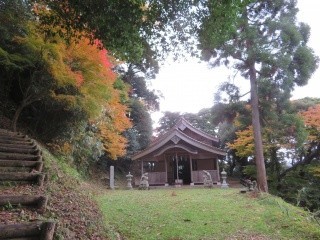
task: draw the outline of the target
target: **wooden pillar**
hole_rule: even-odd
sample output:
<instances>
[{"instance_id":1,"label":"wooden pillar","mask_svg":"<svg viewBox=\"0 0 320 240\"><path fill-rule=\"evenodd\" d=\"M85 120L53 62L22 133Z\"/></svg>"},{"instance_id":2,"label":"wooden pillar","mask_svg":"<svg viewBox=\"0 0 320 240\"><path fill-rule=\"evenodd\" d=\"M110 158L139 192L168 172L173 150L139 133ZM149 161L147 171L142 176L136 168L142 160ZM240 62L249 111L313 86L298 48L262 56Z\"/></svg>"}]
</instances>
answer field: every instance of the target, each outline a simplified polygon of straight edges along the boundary
<instances>
[{"instance_id":1,"label":"wooden pillar","mask_svg":"<svg viewBox=\"0 0 320 240\"><path fill-rule=\"evenodd\" d=\"M218 178L217 181L220 182L220 173L218 161L218 157L215 158L216 162L217 171L218 175L217 173Z\"/></svg>"},{"instance_id":2,"label":"wooden pillar","mask_svg":"<svg viewBox=\"0 0 320 240\"><path fill-rule=\"evenodd\" d=\"M164 159L165 163L165 173L166 181L165 186L168 186L168 170L167 163L167 159L164 155L165 161Z\"/></svg>"},{"instance_id":3,"label":"wooden pillar","mask_svg":"<svg viewBox=\"0 0 320 240\"><path fill-rule=\"evenodd\" d=\"M141 176L144 172L143 164L144 164L143 160L142 159L141 162Z\"/></svg>"},{"instance_id":4,"label":"wooden pillar","mask_svg":"<svg viewBox=\"0 0 320 240\"><path fill-rule=\"evenodd\" d=\"M190 186L194 186L192 173L193 169L192 161L192 157L189 153L190 167L190 174L191 176L190 177L191 181Z\"/></svg>"},{"instance_id":5,"label":"wooden pillar","mask_svg":"<svg viewBox=\"0 0 320 240\"><path fill-rule=\"evenodd\" d=\"M178 161L178 156L176 152L176 179L179 180L179 167L178 163L179 159Z\"/></svg>"}]
</instances>

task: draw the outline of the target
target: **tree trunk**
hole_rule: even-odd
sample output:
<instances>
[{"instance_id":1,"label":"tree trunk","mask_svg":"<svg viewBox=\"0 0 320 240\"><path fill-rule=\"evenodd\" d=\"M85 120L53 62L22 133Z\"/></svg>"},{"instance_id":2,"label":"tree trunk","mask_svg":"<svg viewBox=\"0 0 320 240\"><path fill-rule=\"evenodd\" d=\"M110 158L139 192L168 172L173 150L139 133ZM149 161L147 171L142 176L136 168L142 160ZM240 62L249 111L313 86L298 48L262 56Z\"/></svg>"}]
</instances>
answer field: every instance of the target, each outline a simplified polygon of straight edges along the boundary
<instances>
[{"instance_id":1,"label":"tree trunk","mask_svg":"<svg viewBox=\"0 0 320 240\"><path fill-rule=\"evenodd\" d=\"M17 130L17 122L20 115L25 106L22 102L17 109L14 115L12 122L12 129L15 133Z\"/></svg>"},{"instance_id":2,"label":"tree trunk","mask_svg":"<svg viewBox=\"0 0 320 240\"><path fill-rule=\"evenodd\" d=\"M36 101L38 100L31 97L33 96L28 94L31 86L31 84L27 89L23 97L23 101L22 99L21 103L17 109L13 118L12 124L12 128L15 133L17 129L17 123L20 115L23 109L31 104Z\"/></svg>"},{"instance_id":3,"label":"tree trunk","mask_svg":"<svg viewBox=\"0 0 320 240\"><path fill-rule=\"evenodd\" d=\"M257 178L258 188L263 192L268 192L268 187L266 174L265 163L263 153L263 149L261 129L259 111L259 106L257 86L256 71L254 64L253 62L249 67L250 82L251 92L251 97L252 117L252 121L254 136L255 155L255 159L257 171Z\"/></svg>"}]
</instances>

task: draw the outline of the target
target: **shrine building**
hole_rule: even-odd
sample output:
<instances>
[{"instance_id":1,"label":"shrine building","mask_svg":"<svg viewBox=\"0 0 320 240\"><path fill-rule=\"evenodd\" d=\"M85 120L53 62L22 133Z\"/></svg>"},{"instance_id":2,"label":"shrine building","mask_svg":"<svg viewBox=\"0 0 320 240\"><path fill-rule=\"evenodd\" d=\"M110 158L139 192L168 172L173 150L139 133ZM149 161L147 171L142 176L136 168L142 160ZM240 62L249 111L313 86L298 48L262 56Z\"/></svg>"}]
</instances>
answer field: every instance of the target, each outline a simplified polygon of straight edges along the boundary
<instances>
[{"instance_id":1,"label":"shrine building","mask_svg":"<svg viewBox=\"0 0 320 240\"><path fill-rule=\"evenodd\" d=\"M139 167L142 173L148 172L149 185L164 185L164 186L181 184L190 185L203 184L203 170L208 171L211 175L214 184L220 183L219 167L218 160L223 158L226 154L225 151L219 148L219 139L192 126L188 121L182 118L173 127L164 134L158 137L144 150L135 154L132 159Z\"/></svg>"}]
</instances>

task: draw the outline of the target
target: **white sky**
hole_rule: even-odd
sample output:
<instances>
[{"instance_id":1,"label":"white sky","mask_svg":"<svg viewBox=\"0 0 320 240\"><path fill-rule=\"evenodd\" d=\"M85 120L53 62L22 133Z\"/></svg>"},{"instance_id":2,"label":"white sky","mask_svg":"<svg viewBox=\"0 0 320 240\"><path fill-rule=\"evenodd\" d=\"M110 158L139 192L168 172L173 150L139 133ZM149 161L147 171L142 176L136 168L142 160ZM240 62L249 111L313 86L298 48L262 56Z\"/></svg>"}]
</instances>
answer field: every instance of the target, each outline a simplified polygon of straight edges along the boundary
<instances>
[{"instance_id":1,"label":"white sky","mask_svg":"<svg viewBox=\"0 0 320 240\"><path fill-rule=\"evenodd\" d=\"M152 117L156 124L164 111L178 112L182 113L186 112L195 113L204 108L208 108L213 106L214 95L220 83L226 81L232 72L225 68L219 68L209 69L206 63L198 63L198 59L191 59L186 62L178 63L169 62L162 66L156 79L151 81L152 88L161 92L163 96L160 103L160 112L153 113ZM298 16L299 21L306 22L311 28L311 36L308 45L314 49L316 55L320 56L320 27L316 25L320 23L320 15L318 9L316 0L298 0L298 7L300 10ZM293 93L293 99L308 97L320 97L320 67L313 75L309 81L307 86L297 88ZM236 80L235 84L242 87L244 93L249 90L249 81L245 80Z\"/></svg>"}]
</instances>

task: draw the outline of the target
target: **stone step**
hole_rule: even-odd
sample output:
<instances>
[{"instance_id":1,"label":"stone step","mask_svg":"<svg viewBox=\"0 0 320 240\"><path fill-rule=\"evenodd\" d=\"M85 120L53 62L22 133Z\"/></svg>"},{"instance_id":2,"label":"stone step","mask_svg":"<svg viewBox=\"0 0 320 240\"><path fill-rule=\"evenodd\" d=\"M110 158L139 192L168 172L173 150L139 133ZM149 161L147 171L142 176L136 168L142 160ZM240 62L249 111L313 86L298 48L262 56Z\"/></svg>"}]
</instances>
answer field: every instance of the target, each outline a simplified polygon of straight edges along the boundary
<instances>
[{"instance_id":1,"label":"stone step","mask_svg":"<svg viewBox=\"0 0 320 240\"><path fill-rule=\"evenodd\" d=\"M0 129L0 135L16 136L26 136L26 135L20 132L15 132L3 129Z\"/></svg>"},{"instance_id":2,"label":"stone step","mask_svg":"<svg viewBox=\"0 0 320 240\"><path fill-rule=\"evenodd\" d=\"M0 206L6 206L10 205L15 207L16 206L31 207L36 208L38 213L43 213L45 212L48 200L49 199L45 196L39 195L34 196L32 195L4 195L0 196Z\"/></svg>"},{"instance_id":3,"label":"stone step","mask_svg":"<svg viewBox=\"0 0 320 240\"><path fill-rule=\"evenodd\" d=\"M40 150L36 148L34 149L30 148L32 149L19 148L13 147L5 147L0 145L0 152L9 153L20 153L27 154L40 155Z\"/></svg>"},{"instance_id":4,"label":"stone step","mask_svg":"<svg viewBox=\"0 0 320 240\"><path fill-rule=\"evenodd\" d=\"M0 167L4 167L2 168L8 167L21 168L34 169L39 172L42 172L43 166L43 162L41 161L35 161L17 160L0 160Z\"/></svg>"},{"instance_id":5,"label":"stone step","mask_svg":"<svg viewBox=\"0 0 320 240\"><path fill-rule=\"evenodd\" d=\"M39 171L35 168L37 167L25 167L27 166L20 167L16 167L6 166L4 167L0 166L0 173L9 173L22 172L26 173L37 172ZM39 167L42 168L42 166ZM40 170L42 170L41 168Z\"/></svg>"},{"instance_id":6,"label":"stone step","mask_svg":"<svg viewBox=\"0 0 320 240\"><path fill-rule=\"evenodd\" d=\"M38 161L42 160L42 159L41 155L22 154L16 153L6 153L0 152L0 160L31 160Z\"/></svg>"},{"instance_id":7,"label":"stone step","mask_svg":"<svg viewBox=\"0 0 320 240\"><path fill-rule=\"evenodd\" d=\"M38 149L37 145L33 142L33 143L31 142L27 144L22 144L6 143L0 143L0 147L16 148L23 149Z\"/></svg>"},{"instance_id":8,"label":"stone step","mask_svg":"<svg viewBox=\"0 0 320 240\"><path fill-rule=\"evenodd\" d=\"M23 223L15 224L11 224L7 225L1 224L0 227L0 239L35 239L52 240L53 238L54 233L55 229L55 222L51 221L40 221L38 222Z\"/></svg>"},{"instance_id":9,"label":"stone step","mask_svg":"<svg viewBox=\"0 0 320 240\"><path fill-rule=\"evenodd\" d=\"M45 174L36 172L37 173L30 172L32 173L20 172L11 172L7 173L0 173L0 181L7 182L33 182L37 184L39 186L43 186L44 178L45 178Z\"/></svg>"},{"instance_id":10,"label":"stone step","mask_svg":"<svg viewBox=\"0 0 320 240\"><path fill-rule=\"evenodd\" d=\"M14 140L21 141L30 140L30 138L28 136L24 135L14 135L0 134L0 139L7 140Z\"/></svg>"},{"instance_id":11,"label":"stone step","mask_svg":"<svg viewBox=\"0 0 320 240\"><path fill-rule=\"evenodd\" d=\"M8 139L1 139L0 137L0 143L8 144L12 144L27 145L31 145L35 142L29 139L22 140L18 140L14 139L16 140Z\"/></svg>"},{"instance_id":12,"label":"stone step","mask_svg":"<svg viewBox=\"0 0 320 240\"><path fill-rule=\"evenodd\" d=\"M22 172L30 173L32 170L32 168L28 167L1 167L0 165L0 173L7 173Z\"/></svg>"}]
</instances>

